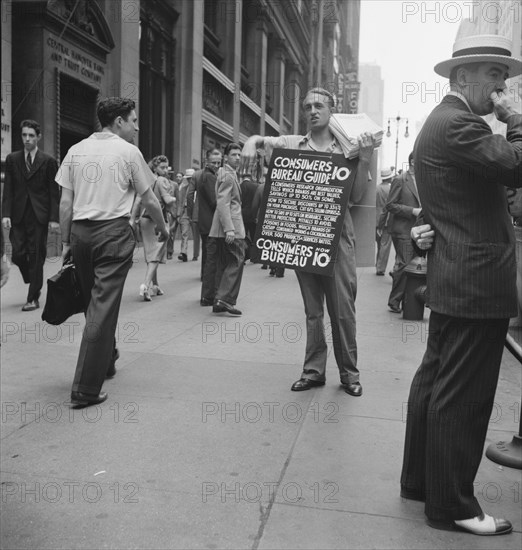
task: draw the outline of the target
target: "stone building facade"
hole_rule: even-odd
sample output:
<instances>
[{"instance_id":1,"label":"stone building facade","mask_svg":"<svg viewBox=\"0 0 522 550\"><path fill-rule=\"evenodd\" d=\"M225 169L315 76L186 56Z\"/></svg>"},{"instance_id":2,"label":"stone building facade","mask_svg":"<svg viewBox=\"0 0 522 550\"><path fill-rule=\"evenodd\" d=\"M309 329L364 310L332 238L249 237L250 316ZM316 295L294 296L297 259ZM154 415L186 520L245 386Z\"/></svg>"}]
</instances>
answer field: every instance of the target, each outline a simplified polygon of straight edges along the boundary
<instances>
[{"instance_id":1,"label":"stone building facade","mask_svg":"<svg viewBox=\"0 0 522 550\"><path fill-rule=\"evenodd\" d=\"M43 128L42 149L61 160L70 146L97 129L95 110L100 97L120 95L136 100L140 128L138 145L147 159L160 153L167 155L174 170L201 167L206 149L213 147L223 148L231 139L242 143L252 134L273 135L305 132L305 123L300 112L300 103L307 88L313 85L326 87L337 94L341 112L357 112L357 82L360 0L9 0L2 3L2 163L9 151L21 148L18 129L21 119L32 118L39 121ZM365 221L372 216L362 208L353 215L360 227L359 252L361 264L371 265L372 250L364 251L365 246L373 245L373 236ZM369 206L374 203L369 196L364 202Z\"/></svg>"}]
</instances>

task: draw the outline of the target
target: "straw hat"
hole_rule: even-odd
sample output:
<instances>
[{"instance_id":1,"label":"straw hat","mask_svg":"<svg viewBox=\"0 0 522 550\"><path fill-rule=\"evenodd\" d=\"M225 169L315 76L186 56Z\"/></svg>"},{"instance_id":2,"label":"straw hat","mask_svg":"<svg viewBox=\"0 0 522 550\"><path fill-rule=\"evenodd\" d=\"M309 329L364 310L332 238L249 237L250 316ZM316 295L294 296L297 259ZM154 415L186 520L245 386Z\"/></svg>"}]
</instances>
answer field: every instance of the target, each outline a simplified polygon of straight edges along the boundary
<instances>
[{"instance_id":1,"label":"straw hat","mask_svg":"<svg viewBox=\"0 0 522 550\"><path fill-rule=\"evenodd\" d=\"M476 35L459 39L454 43L452 58L438 63L434 68L435 72L441 76L449 78L452 68L469 63L498 63L508 66L509 77L517 76L522 73L522 60L513 57L511 52L512 42L505 37L498 35Z\"/></svg>"},{"instance_id":2,"label":"straw hat","mask_svg":"<svg viewBox=\"0 0 522 550\"><path fill-rule=\"evenodd\" d=\"M385 170L381 170L381 179L383 182L392 178L392 171L389 169L383 169Z\"/></svg>"}]
</instances>

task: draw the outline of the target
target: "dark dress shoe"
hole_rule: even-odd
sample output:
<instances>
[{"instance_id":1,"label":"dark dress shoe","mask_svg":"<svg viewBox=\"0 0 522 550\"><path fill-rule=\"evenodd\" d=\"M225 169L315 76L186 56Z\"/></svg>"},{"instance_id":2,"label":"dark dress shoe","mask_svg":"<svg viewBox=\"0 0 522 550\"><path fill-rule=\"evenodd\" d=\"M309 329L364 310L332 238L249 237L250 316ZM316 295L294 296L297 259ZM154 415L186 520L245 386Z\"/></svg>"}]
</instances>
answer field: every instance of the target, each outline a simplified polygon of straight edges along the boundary
<instances>
[{"instance_id":1,"label":"dark dress shoe","mask_svg":"<svg viewBox=\"0 0 522 550\"><path fill-rule=\"evenodd\" d=\"M187 254L183 253L181 253L178 255L178 259L184 262L187 262L188 260Z\"/></svg>"},{"instance_id":2,"label":"dark dress shoe","mask_svg":"<svg viewBox=\"0 0 522 550\"><path fill-rule=\"evenodd\" d=\"M200 306L205 307L209 306L213 306L213 301L211 300L206 299L202 298L200 301Z\"/></svg>"},{"instance_id":3,"label":"dark dress shoe","mask_svg":"<svg viewBox=\"0 0 522 550\"><path fill-rule=\"evenodd\" d=\"M39 304L38 300L32 300L34 301L29 301L22 307L22 311L33 311L39 308Z\"/></svg>"},{"instance_id":4,"label":"dark dress shoe","mask_svg":"<svg viewBox=\"0 0 522 550\"><path fill-rule=\"evenodd\" d=\"M301 378L292 385L291 388L292 391L305 391L310 389L314 387L324 386L326 382L308 379Z\"/></svg>"},{"instance_id":5,"label":"dark dress shoe","mask_svg":"<svg viewBox=\"0 0 522 550\"><path fill-rule=\"evenodd\" d=\"M377 274L375 275L380 276L384 276L385 274L385 273L380 271L375 273Z\"/></svg>"},{"instance_id":6,"label":"dark dress shoe","mask_svg":"<svg viewBox=\"0 0 522 550\"><path fill-rule=\"evenodd\" d=\"M389 305L389 310L394 313L400 314L402 310L401 309L400 307Z\"/></svg>"},{"instance_id":7,"label":"dark dress shoe","mask_svg":"<svg viewBox=\"0 0 522 550\"><path fill-rule=\"evenodd\" d=\"M221 313L225 312L233 316L241 316L242 312L231 305L221 300L216 300L216 301L213 307L213 313Z\"/></svg>"},{"instance_id":8,"label":"dark dress shoe","mask_svg":"<svg viewBox=\"0 0 522 550\"><path fill-rule=\"evenodd\" d=\"M412 500L421 502L425 502L425 495L418 491L417 491L403 487L401 487L400 496L402 496L400 497L408 500Z\"/></svg>"},{"instance_id":9,"label":"dark dress shoe","mask_svg":"<svg viewBox=\"0 0 522 550\"><path fill-rule=\"evenodd\" d=\"M110 379L114 377L117 371L116 372L115 362L119 359L120 355L118 348L114 348L113 355L110 366L109 367L106 374L106 379Z\"/></svg>"},{"instance_id":10,"label":"dark dress shoe","mask_svg":"<svg viewBox=\"0 0 522 550\"><path fill-rule=\"evenodd\" d=\"M359 382L356 382L352 383L344 384L345 392L351 395L356 397L361 396L363 391L362 388L361 384Z\"/></svg>"},{"instance_id":11,"label":"dark dress shoe","mask_svg":"<svg viewBox=\"0 0 522 550\"><path fill-rule=\"evenodd\" d=\"M115 366L116 365L112 364L107 371L105 378L107 379L111 379L115 376L117 371Z\"/></svg>"},{"instance_id":12,"label":"dark dress shoe","mask_svg":"<svg viewBox=\"0 0 522 550\"><path fill-rule=\"evenodd\" d=\"M71 394L71 402L73 405L84 406L88 406L92 405L99 404L107 400L108 396L107 392L100 392L97 396L85 394L81 392L74 392L74 390Z\"/></svg>"}]
</instances>

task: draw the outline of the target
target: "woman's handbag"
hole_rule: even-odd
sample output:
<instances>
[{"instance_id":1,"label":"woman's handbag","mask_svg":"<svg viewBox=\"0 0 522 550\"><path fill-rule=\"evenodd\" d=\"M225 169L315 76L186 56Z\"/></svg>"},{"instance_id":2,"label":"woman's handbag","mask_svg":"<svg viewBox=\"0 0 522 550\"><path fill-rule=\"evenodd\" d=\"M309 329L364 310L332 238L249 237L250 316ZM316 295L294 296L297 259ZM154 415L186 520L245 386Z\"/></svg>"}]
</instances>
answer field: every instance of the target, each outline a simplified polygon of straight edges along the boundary
<instances>
[{"instance_id":1,"label":"woman's handbag","mask_svg":"<svg viewBox=\"0 0 522 550\"><path fill-rule=\"evenodd\" d=\"M74 264L70 262L64 264L59 272L55 275L47 280L47 291L46 302L42 314L42 320L53 325L58 325L63 323L72 315L85 311L85 306L80 287L77 278Z\"/></svg>"}]
</instances>

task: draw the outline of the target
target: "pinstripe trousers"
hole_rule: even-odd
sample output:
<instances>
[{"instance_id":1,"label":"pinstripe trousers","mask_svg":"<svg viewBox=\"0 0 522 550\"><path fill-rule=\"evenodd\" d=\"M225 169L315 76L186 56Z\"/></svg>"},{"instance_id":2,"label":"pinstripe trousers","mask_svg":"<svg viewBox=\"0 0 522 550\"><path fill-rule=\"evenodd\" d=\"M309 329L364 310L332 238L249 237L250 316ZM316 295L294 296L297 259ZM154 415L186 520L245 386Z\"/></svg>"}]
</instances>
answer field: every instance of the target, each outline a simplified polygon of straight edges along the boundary
<instances>
[{"instance_id":1,"label":"pinstripe trousers","mask_svg":"<svg viewBox=\"0 0 522 550\"><path fill-rule=\"evenodd\" d=\"M466 319L450 317L431 311L427 349L412 382L409 396L403 466L401 478L402 494L425 502L425 512L428 518L434 520L454 520L470 518L481 514L481 508L474 494L473 483L481 460L489 420L493 405L506 333L509 319Z\"/></svg>"}]
</instances>

